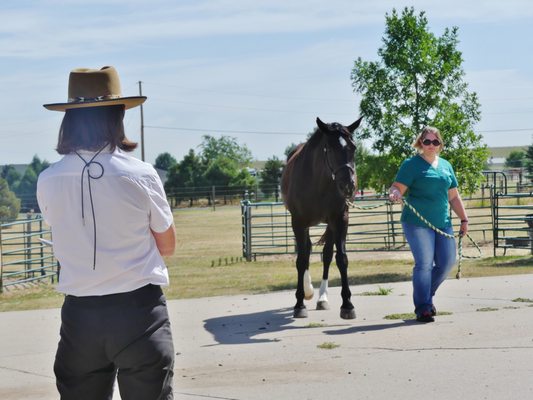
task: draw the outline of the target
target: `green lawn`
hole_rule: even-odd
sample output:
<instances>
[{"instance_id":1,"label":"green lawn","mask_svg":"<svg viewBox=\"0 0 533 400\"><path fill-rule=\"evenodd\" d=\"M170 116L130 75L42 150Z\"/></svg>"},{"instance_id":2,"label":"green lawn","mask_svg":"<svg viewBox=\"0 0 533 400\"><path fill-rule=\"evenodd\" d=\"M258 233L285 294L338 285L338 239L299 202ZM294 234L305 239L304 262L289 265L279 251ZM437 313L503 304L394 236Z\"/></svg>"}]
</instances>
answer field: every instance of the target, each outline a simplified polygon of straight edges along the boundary
<instances>
[{"instance_id":1,"label":"green lawn","mask_svg":"<svg viewBox=\"0 0 533 400\"><path fill-rule=\"evenodd\" d=\"M218 207L215 212L210 209L187 209L175 211L175 215L178 243L176 254L166 259L171 278L171 285L164 290L169 299L191 298L222 295L262 293L276 290L295 289L296 276L293 256L275 256L260 258L255 262L242 261L242 255L240 207L236 206ZM397 253L381 253L379 258L373 253L349 253L349 265L350 285L410 280L412 264L408 253L399 259ZM513 256L492 258L489 252L480 260L464 261L462 270L463 278L482 276L533 273L533 256ZM44 284L27 289L5 291L0 297L0 311L21 310L60 307L62 300L62 295L56 293L51 285ZM321 275L321 265L318 257L312 257L311 271L315 285L319 287ZM341 285L337 268L332 266L330 276L330 286Z\"/></svg>"}]
</instances>

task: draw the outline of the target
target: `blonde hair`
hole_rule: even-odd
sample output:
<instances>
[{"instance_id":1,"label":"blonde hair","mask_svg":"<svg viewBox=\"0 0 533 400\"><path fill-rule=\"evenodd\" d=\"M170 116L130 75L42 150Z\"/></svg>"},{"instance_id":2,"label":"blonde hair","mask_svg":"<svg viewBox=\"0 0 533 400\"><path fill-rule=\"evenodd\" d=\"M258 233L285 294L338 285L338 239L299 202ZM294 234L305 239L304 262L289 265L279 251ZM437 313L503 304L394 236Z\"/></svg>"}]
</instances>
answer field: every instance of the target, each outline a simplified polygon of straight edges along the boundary
<instances>
[{"instance_id":1,"label":"blonde hair","mask_svg":"<svg viewBox=\"0 0 533 400\"><path fill-rule=\"evenodd\" d=\"M422 151L422 143L424 139L425 141L426 136L431 133L434 134L441 144L439 147L438 152L442 151L444 144L442 137L439 130L437 128L430 126L425 126L419 134L415 140L412 145L415 148L420 152Z\"/></svg>"}]
</instances>

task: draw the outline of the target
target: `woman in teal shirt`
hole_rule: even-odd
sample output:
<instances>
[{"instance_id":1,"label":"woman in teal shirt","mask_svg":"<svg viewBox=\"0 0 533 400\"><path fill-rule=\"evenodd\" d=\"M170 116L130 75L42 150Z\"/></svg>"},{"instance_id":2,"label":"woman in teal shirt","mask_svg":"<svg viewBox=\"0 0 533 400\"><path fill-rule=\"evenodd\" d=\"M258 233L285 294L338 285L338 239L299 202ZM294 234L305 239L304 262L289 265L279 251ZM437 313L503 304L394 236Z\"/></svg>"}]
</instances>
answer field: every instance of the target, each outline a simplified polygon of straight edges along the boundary
<instances>
[{"instance_id":1,"label":"woman in teal shirt","mask_svg":"<svg viewBox=\"0 0 533 400\"><path fill-rule=\"evenodd\" d=\"M419 151L417 155L408 159L403 162L389 191L390 200L397 203L405 193L408 202L426 219L434 226L447 233L453 235L453 231L449 209L450 205L461 221L460 235L468 231L468 221L466 212L457 188L457 182L451 163L438 156L444 145L439 130L433 127L425 127L412 145ZM432 229L407 207L403 207L401 219L403 230L412 252L415 263L413 270L413 298L418 322L433 322L436 314L433 298L438 288L447 277L456 260L456 247L455 240L445 237Z\"/></svg>"}]
</instances>

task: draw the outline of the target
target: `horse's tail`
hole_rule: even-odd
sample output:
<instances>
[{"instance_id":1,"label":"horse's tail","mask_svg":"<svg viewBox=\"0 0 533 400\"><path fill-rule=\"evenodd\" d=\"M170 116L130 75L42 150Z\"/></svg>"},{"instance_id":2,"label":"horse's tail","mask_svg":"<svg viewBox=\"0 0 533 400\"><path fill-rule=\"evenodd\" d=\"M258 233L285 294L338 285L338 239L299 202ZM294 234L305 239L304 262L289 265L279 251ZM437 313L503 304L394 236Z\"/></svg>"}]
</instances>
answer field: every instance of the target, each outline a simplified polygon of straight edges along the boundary
<instances>
[{"instance_id":1,"label":"horse's tail","mask_svg":"<svg viewBox=\"0 0 533 400\"><path fill-rule=\"evenodd\" d=\"M315 244L315 245L320 246L320 245L324 245L326 241L326 237L328 232L327 228L321 237Z\"/></svg>"}]
</instances>

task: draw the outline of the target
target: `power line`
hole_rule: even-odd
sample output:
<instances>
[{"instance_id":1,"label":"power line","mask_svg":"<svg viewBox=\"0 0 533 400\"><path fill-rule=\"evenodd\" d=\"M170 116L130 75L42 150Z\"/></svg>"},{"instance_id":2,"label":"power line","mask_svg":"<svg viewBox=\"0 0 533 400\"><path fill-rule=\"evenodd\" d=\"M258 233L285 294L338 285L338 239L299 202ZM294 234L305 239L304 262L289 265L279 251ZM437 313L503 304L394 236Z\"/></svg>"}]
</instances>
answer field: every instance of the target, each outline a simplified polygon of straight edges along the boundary
<instances>
[{"instance_id":1,"label":"power line","mask_svg":"<svg viewBox=\"0 0 533 400\"><path fill-rule=\"evenodd\" d=\"M163 98L158 98L150 100L153 102L161 102L166 104L171 103L183 104L188 105L199 107L207 107L224 109L239 110L258 111L272 113L274 112L279 113L302 114L311 115L323 114L324 115L331 115L344 116L345 113L315 112L311 111L302 111L286 109L274 109L255 107L240 106L226 105L216 104L198 103L185 101L175 100L170 100Z\"/></svg>"},{"instance_id":2,"label":"power line","mask_svg":"<svg viewBox=\"0 0 533 400\"><path fill-rule=\"evenodd\" d=\"M202 132L225 133L232 133L237 134L241 133L248 134L293 135L305 136L309 133L295 132L269 131L241 130L213 129L177 127L144 125L147 128L165 130L176 130L181 131ZM17 131L15 130L9 129L7 130L0 130L0 139L12 139L24 136L33 136L39 134L43 133L38 131L30 132ZM473 130L477 133L498 133L521 132L529 132L533 133L533 128L519 128L515 129L504 129L482 130Z\"/></svg>"},{"instance_id":3,"label":"power line","mask_svg":"<svg viewBox=\"0 0 533 400\"><path fill-rule=\"evenodd\" d=\"M511 132L528 131L533 132L533 128L521 128L517 129L504 129L486 130L475 130L475 132L481 133L485 133L504 132Z\"/></svg>"},{"instance_id":4,"label":"power line","mask_svg":"<svg viewBox=\"0 0 533 400\"><path fill-rule=\"evenodd\" d=\"M302 136L307 135L307 133L295 132L284 132L262 131L235 130L211 129L192 128L176 127L171 127L157 126L145 125L145 128L168 130L192 131L199 132L204 132L227 133L235 133L258 134L266 134L289 135L298 135Z\"/></svg>"},{"instance_id":5,"label":"power line","mask_svg":"<svg viewBox=\"0 0 533 400\"><path fill-rule=\"evenodd\" d=\"M167 87L172 87L180 89L184 89L195 93L200 92L216 94L220 95L239 96L247 97L266 98L270 98L280 100L300 100L309 101L326 102L353 103L353 100L334 98L321 98L289 96L278 96L261 94L234 92L216 91L207 89L191 88L177 85L156 83L152 82L149 82L146 84L151 85Z\"/></svg>"},{"instance_id":6,"label":"power line","mask_svg":"<svg viewBox=\"0 0 533 400\"><path fill-rule=\"evenodd\" d=\"M145 128L159 129L164 130L176 130L185 131L204 132L227 133L235 133L258 134L266 134L289 135L306 135L309 133L293 132L265 131L243 130L212 129L195 128L177 127L159 126L145 125ZM476 133L497 133L520 132L533 132L533 128L519 128L517 129L506 129L484 130L475 130Z\"/></svg>"}]
</instances>

